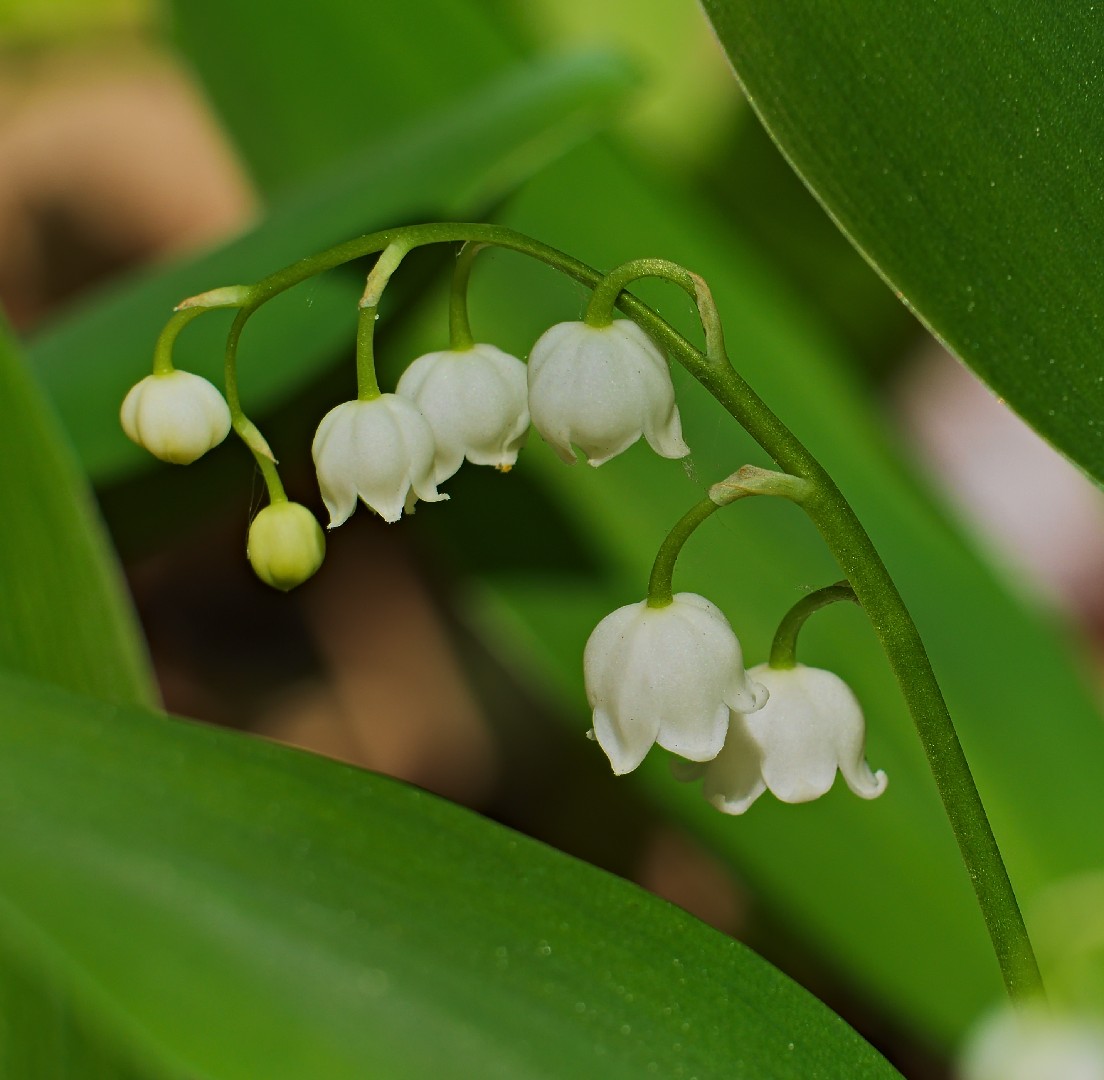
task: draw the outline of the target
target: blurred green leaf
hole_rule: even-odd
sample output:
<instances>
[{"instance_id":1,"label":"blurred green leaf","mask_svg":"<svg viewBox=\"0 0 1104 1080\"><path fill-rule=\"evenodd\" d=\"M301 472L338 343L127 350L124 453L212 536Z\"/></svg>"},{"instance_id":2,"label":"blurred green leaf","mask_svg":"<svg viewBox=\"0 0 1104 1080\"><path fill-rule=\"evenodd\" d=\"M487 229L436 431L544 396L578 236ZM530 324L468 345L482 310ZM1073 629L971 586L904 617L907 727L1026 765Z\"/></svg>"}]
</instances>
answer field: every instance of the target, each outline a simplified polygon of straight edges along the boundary
<instances>
[{"instance_id":1,"label":"blurred green leaf","mask_svg":"<svg viewBox=\"0 0 1104 1080\"><path fill-rule=\"evenodd\" d=\"M0 666L113 701L140 703L152 700L153 690L136 621L91 495L59 424L45 404L20 358L5 325L0 320L0 487L7 511L0 535Z\"/></svg>"},{"instance_id":2,"label":"blurred green leaf","mask_svg":"<svg viewBox=\"0 0 1104 1080\"><path fill-rule=\"evenodd\" d=\"M615 129L626 136L638 153L671 175L688 175L727 141L737 114L747 111L723 53L717 49L708 22L702 19L697 7L678 0L652 0L644 6L637 0L607 0L599 5L587 0L485 0L484 6L531 50L602 45L614 46L632 56L646 74L646 88Z\"/></svg>"},{"instance_id":3,"label":"blurred green leaf","mask_svg":"<svg viewBox=\"0 0 1104 1080\"><path fill-rule=\"evenodd\" d=\"M790 167L753 113L746 109L725 155L717 160L707 180L708 193L719 211L778 271L839 339L846 355L840 358L860 368L872 381L881 382L909 364L914 356L913 344L927 334L850 243Z\"/></svg>"},{"instance_id":4,"label":"blurred green leaf","mask_svg":"<svg viewBox=\"0 0 1104 1080\"><path fill-rule=\"evenodd\" d=\"M596 129L621 101L635 79L622 61L608 54L590 53L562 57L516 70L465 99L434 112L413 127L361 150L273 208L256 230L207 255L140 274L109 289L45 328L30 344L30 358L56 406L87 470L99 484L153 463L149 456L125 439L116 418L125 391L149 370L154 340L176 302L215 285L253 281L281 265L363 231L411 220L465 215L498 199L526 176ZM249 380L246 408L261 410L291 393L319 371L354 336L356 303L364 282L349 274L311 280L270 305L252 321L242 344L241 362ZM177 351L179 365L218 380L229 315L220 313L201 319L180 338Z\"/></svg>"},{"instance_id":5,"label":"blurred green leaf","mask_svg":"<svg viewBox=\"0 0 1104 1080\"><path fill-rule=\"evenodd\" d=\"M825 462L871 531L923 632L1021 897L1027 902L1044 884L1104 861L1104 838L1082 828L1094 816L1104 778L1104 732L1094 698L1063 639L1000 584L905 470L833 346L757 255L684 192L650 179L640 165L594 146L581 149L529 184L501 219L602 267L647 254L674 258L709 279L725 322L729 350L743 374ZM877 642L857 610L819 614L803 635L803 658L838 672L856 689L869 717L869 761L890 774L889 792L875 803L861 802L844 789L813 805L787 808L765 797L743 818L726 818L669 776L662 754L654 754L643 776L651 794L728 857L796 931L885 1009L949 1044L1002 989L978 909L907 713ZM586 637L603 614L643 596L651 560L668 527L715 481L746 462L770 464L711 398L676 372L684 431L694 453L688 465L660 461L642 445L596 470L565 467L533 437L514 474L537 469L551 496L605 562L605 573L564 573L533 559L527 568L502 553L544 543L545 521L512 512L508 478L493 477L502 509L469 540L452 522L464 513L463 474L449 484L453 501L421 511L411 526L438 542L442 557L470 559L480 572L469 584L469 598L493 647L555 691L576 718L580 739L587 726L580 660ZM741 637L749 664L765 658L777 619L804 592L840 576L810 523L793 507L764 500L735 505L709 522L681 557L675 587L704 593L726 611ZM511 254L489 254L476 268L473 314L475 335L522 354L549 323L581 314L584 291ZM437 298L436 314L409 321L419 335L392 350L401 357L439 346L444 335L443 303ZM693 336L691 305L680 293L657 286L639 289ZM1030 672L1032 686L1046 686L1047 725L1040 722L1040 701L1013 672ZM562 198L585 184L593 195L581 204ZM1046 796L1044 776L1061 785L1061 799Z\"/></svg>"},{"instance_id":6,"label":"blurred green leaf","mask_svg":"<svg viewBox=\"0 0 1104 1080\"><path fill-rule=\"evenodd\" d=\"M814 1080L894 1077L897 1073L829 1011L746 949L640 889L424 793L344 765L236 734L73 696L43 685L0 675L0 864L0 938L17 940L121 1046L145 1059L155 1073L229 1080L389 1077L638 1077L644 1074ZM22 1041L38 1033L9 1029L7 1038Z\"/></svg>"},{"instance_id":7,"label":"blurred green leaf","mask_svg":"<svg viewBox=\"0 0 1104 1080\"><path fill-rule=\"evenodd\" d=\"M385 140L459 95L465 95L517 64L520 52L478 5L441 0L425 3L364 4L349 0L313 0L310 11L310 33L303 33L303 11L293 6L269 5L262 20L250 0L179 0L171 5L175 41L192 63L265 192L274 192L303 181L356 146Z\"/></svg>"},{"instance_id":8,"label":"blurred green leaf","mask_svg":"<svg viewBox=\"0 0 1104 1080\"><path fill-rule=\"evenodd\" d=\"M1104 116L1098 106L1104 29L1092 6L1063 11L1060 20L1045 6L1003 3L871 5L863 0L846 0L828 7L811 1L781 4L768 0L705 0L705 6L754 106L788 158L850 238L920 318L1037 430L1096 479L1104 482L1104 370L1099 357L1100 326L1104 318L1104 204L1099 191L1100 146L1104 140Z\"/></svg>"}]
</instances>

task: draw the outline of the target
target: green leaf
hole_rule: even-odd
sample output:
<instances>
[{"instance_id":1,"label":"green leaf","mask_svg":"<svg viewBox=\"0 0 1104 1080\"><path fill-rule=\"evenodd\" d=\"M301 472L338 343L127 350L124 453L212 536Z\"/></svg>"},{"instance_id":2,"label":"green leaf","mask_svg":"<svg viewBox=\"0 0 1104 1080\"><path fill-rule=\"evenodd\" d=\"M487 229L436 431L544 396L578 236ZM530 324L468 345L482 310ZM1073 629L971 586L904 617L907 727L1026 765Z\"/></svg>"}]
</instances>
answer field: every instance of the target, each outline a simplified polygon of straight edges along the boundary
<instances>
[{"instance_id":1,"label":"green leaf","mask_svg":"<svg viewBox=\"0 0 1104 1080\"><path fill-rule=\"evenodd\" d=\"M607 54L589 53L558 58L523 68L424 118L421 123L367 147L275 207L258 228L215 252L126 280L47 327L29 346L33 364L54 402L84 464L97 483L117 480L153 462L125 438L117 421L119 405L128 388L149 371L154 340L175 303L217 285L253 281L281 265L360 232L414 218L463 216L500 198L526 176L596 129L635 80L622 61ZM283 399L319 372L354 335L356 303L364 281L347 273L311 280L273 303L252 321L242 343L241 362L250 382L245 407L258 412ZM207 315L182 335L176 352L179 366L219 379L228 315Z\"/></svg>"},{"instance_id":2,"label":"green leaf","mask_svg":"<svg viewBox=\"0 0 1104 1080\"><path fill-rule=\"evenodd\" d=\"M1040 433L1100 482L1104 480L1104 370L1099 359L1100 324L1104 321L1104 204L1099 195L1099 148L1104 139L1104 116L1099 108L1101 23L1091 7L1055 14L1044 6L1010 3L868 4L865 0L842 0L827 7L811 0L782 4L769 0L705 0L705 6L753 105L792 164L850 238L919 317Z\"/></svg>"},{"instance_id":3,"label":"green leaf","mask_svg":"<svg viewBox=\"0 0 1104 1080\"><path fill-rule=\"evenodd\" d=\"M139 703L152 700L153 692L135 617L89 490L60 427L22 363L5 325L0 321L0 486L5 502L4 528L0 531L0 667L18 671L113 701Z\"/></svg>"},{"instance_id":4,"label":"green leaf","mask_svg":"<svg viewBox=\"0 0 1104 1080\"><path fill-rule=\"evenodd\" d=\"M0 1042L0 1076L19 1080L152 1080L151 1073L141 1068L125 1047L107 1037L74 1010L68 988L47 977L46 972L27 955L26 942L12 944L11 950L3 947L7 936L0 925L0 1021L3 1025L4 1037Z\"/></svg>"},{"instance_id":5,"label":"green leaf","mask_svg":"<svg viewBox=\"0 0 1104 1080\"><path fill-rule=\"evenodd\" d=\"M240 735L86 699L0 674L0 865L0 939L13 941L126 1051L140 1055L155 1073L227 1080L389 1077L721 1076L751 1080L891 1078L897 1073L829 1011L746 949L640 889L413 788L336 763ZM8 1030L19 1041L34 1033Z\"/></svg>"}]
</instances>

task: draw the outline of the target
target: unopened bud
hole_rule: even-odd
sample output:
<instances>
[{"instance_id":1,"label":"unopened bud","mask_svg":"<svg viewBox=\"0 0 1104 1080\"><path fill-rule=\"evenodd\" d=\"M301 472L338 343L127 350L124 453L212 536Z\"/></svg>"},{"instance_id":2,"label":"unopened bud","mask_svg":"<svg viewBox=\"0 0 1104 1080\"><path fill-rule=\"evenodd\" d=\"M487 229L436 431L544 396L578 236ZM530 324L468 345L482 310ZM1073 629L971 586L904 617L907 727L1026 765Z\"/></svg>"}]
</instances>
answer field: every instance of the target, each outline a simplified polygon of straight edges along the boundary
<instances>
[{"instance_id":1,"label":"unopened bud","mask_svg":"<svg viewBox=\"0 0 1104 1080\"><path fill-rule=\"evenodd\" d=\"M130 439L164 461L176 464L189 464L223 441L231 428L230 410L221 394L208 380L189 372L174 370L166 373L149 375L130 389L121 407L120 418L123 429Z\"/></svg>"},{"instance_id":2,"label":"unopened bud","mask_svg":"<svg viewBox=\"0 0 1104 1080\"><path fill-rule=\"evenodd\" d=\"M292 502L280 502L267 506L254 518L248 533L247 556L257 576L266 583L282 591L288 591L309 579L321 567L325 552L325 539L322 529L313 514L303 505Z\"/></svg>"}]
</instances>

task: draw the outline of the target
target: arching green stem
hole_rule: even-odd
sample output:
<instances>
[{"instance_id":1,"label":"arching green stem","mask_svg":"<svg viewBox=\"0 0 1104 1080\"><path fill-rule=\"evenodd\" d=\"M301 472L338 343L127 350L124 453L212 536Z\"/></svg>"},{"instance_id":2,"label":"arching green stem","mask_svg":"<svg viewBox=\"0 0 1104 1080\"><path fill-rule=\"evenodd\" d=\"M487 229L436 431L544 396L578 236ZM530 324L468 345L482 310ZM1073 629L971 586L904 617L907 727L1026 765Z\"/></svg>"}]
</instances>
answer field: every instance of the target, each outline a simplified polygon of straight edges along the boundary
<instances>
[{"instance_id":1,"label":"arching green stem","mask_svg":"<svg viewBox=\"0 0 1104 1080\"><path fill-rule=\"evenodd\" d=\"M909 708L985 920L1008 992L1016 1000L1042 994L1041 978L1019 907L983 806L920 636L890 575L850 505L817 460L712 345L700 352L643 302L618 288L615 306L635 321L698 381L744 427L782 471L808 483L801 503L845 574L881 642ZM436 223L381 231L340 244L266 277L254 286L237 319L243 322L267 300L315 274L380 250L397 241L409 249L429 243L475 241L523 252L593 289L607 276L553 248L507 228L483 224Z\"/></svg>"},{"instance_id":2,"label":"arching green stem","mask_svg":"<svg viewBox=\"0 0 1104 1080\"><path fill-rule=\"evenodd\" d=\"M248 313L244 309L239 311L228 334L224 359L224 382L227 403L230 409L232 428L252 453L266 485L271 504L288 501L276 467L276 460L267 442L261 432L245 413L241 406L237 375L237 353L241 333L248 318Z\"/></svg>"},{"instance_id":3,"label":"arching green stem","mask_svg":"<svg viewBox=\"0 0 1104 1080\"><path fill-rule=\"evenodd\" d=\"M374 352L374 334L377 312L375 308L359 307L358 313L356 344L357 399L361 401L371 401L381 396L375 369Z\"/></svg>"},{"instance_id":4,"label":"arching green stem","mask_svg":"<svg viewBox=\"0 0 1104 1080\"><path fill-rule=\"evenodd\" d=\"M647 606L655 608L668 606L673 600L672 584L674 567L683 546L695 530L716 510L740 499L755 495L772 495L785 497L800 503L809 489L807 483L799 478L753 466L745 466L725 479L710 487L707 498L696 504L675 525L662 543L653 564L648 587Z\"/></svg>"},{"instance_id":5,"label":"arching green stem","mask_svg":"<svg viewBox=\"0 0 1104 1080\"><path fill-rule=\"evenodd\" d=\"M774 637L770 651L769 666L776 669L792 669L796 664L796 644L798 635L806 620L814 613L824 607L840 601L859 603L849 583L843 582L814 591L797 602L784 616Z\"/></svg>"},{"instance_id":6,"label":"arching green stem","mask_svg":"<svg viewBox=\"0 0 1104 1080\"><path fill-rule=\"evenodd\" d=\"M467 299L470 277L475 257L486 245L468 242L464 244L458 253L454 267L450 290L449 305L449 325L450 347L451 351L463 351L473 348L474 340L470 325Z\"/></svg>"},{"instance_id":7,"label":"arching green stem","mask_svg":"<svg viewBox=\"0 0 1104 1080\"><path fill-rule=\"evenodd\" d=\"M374 334L380 300L387 283L409 250L408 246L399 241L393 241L385 247L368 277L364 293L359 303L356 345L356 363L358 387L358 401L370 401L382 396L376 374L374 354Z\"/></svg>"},{"instance_id":8,"label":"arching green stem","mask_svg":"<svg viewBox=\"0 0 1104 1080\"><path fill-rule=\"evenodd\" d=\"M186 299L178 305L162 330L155 345L153 370L155 374L166 374L174 370L172 352L177 336L184 327L206 312L230 308L239 309L228 335L224 361L225 394L231 417L232 428L251 451L262 474L272 504L288 501L276 467L274 455L260 431L246 415L241 407L236 368L237 349L241 332L252 310L253 288L249 286L229 286L215 289Z\"/></svg>"},{"instance_id":9,"label":"arching green stem","mask_svg":"<svg viewBox=\"0 0 1104 1080\"><path fill-rule=\"evenodd\" d=\"M288 501L286 494L275 463L262 455L255 455L255 459L259 468L266 486L270 504L274 505Z\"/></svg>"},{"instance_id":10,"label":"arching green stem","mask_svg":"<svg viewBox=\"0 0 1104 1080\"><path fill-rule=\"evenodd\" d=\"M682 288L695 302L704 331L706 343L705 357L711 362L719 364L727 363L722 326L710 289L704 279L676 263L656 258L644 258L625 263L606 274L594 289L584 317L586 324L595 327L609 326L613 320L613 311L621 295L633 281L650 277L670 281Z\"/></svg>"},{"instance_id":11,"label":"arching green stem","mask_svg":"<svg viewBox=\"0 0 1104 1080\"><path fill-rule=\"evenodd\" d=\"M879 638L905 698L975 892L1009 995L1017 1001L1044 995L1040 972L1015 894L979 794L920 635L888 571L850 505L820 464L732 368L718 369L686 354L683 344L671 343L673 353L742 425L785 471L809 481L812 492L802 503L847 578Z\"/></svg>"},{"instance_id":12,"label":"arching green stem","mask_svg":"<svg viewBox=\"0 0 1104 1080\"><path fill-rule=\"evenodd\" d=\"M670 605L673 601L672 582L674 566L682 547L699 525L720 508L720 504L707 497L696 504L675 525L661 544L652 568L648 587L647 606L653 608L662 608Z\"/></svg>"},{"instance_id":13,"label":"arching green stem","mask_svg":"<svg viewBox=\"0 0 1104 1080\"><path fill-rule=\"evenodd\" d=\"M170 374L174 369L172 354L175 341L181 330L193 320L204 313L203 308L188 308L175 310L160 332L154 348L153 373L157 375Z\"/></svg>"},{"instance_id":14,"label":"arching green stem","mask_svg":"<svg viewBox=\"0 0 1104 1080\"><path fill-rule=\"evenodd\" d=\"M177 337L182 329L196 318L208 311L230 308L240 308L248 302L251 294L251 286L228 286L215 289L186 299L176 306L172 315L163 328L156 342L154 352L153 373L161 375L171 373L174 369L172 351Z\"/></svg>"}]
</instances>

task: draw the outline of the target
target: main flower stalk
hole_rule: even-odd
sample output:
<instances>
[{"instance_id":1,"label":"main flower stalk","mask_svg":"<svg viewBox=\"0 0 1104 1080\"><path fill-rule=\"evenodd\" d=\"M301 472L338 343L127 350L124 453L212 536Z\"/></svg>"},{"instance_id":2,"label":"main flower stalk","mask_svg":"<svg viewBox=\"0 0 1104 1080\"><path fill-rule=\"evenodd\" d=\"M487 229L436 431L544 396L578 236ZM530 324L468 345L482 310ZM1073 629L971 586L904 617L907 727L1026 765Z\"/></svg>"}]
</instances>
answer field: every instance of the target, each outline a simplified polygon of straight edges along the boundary
<instances>
[{"instance_id":1,"label":"main flower stalk","mask_svg":"<svg viewBox=\"0 0 1104 1080\"><path fill-rule=\"evenodd\" d=\"M812 490L802 504L841 568L875 631L903 693L978 900L1009 995L1015 999L1039 997L1044 993L1040 972L1019 906L979 793L918 630L886 566L848 501L822 466L733 369L718 369L697 362L680 351L671 351L785 471L809 481Z\"/></svg>"}]
</instances>

